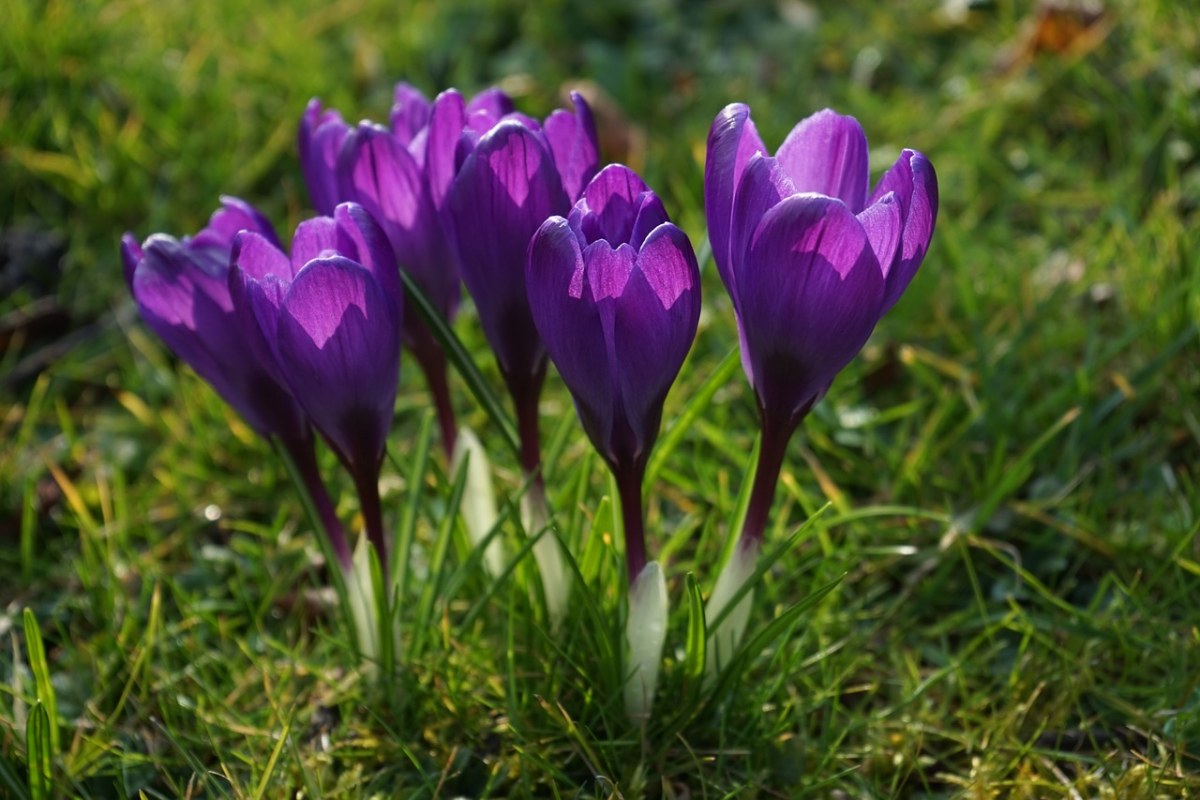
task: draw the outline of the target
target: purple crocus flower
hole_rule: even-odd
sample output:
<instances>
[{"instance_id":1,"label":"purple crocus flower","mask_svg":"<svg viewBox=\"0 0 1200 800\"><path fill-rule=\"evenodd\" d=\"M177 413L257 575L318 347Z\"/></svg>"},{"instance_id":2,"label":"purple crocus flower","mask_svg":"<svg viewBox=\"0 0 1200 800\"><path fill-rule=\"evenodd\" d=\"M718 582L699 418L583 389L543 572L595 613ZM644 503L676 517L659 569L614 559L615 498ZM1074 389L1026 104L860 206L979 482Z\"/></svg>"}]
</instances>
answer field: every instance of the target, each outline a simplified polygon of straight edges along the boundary
<instances>
[{"instance_id":1,"label":"purple crocus flower","mask_svg":"<svg viewBox=\"0 0 1200 800\"><path fill-rule=\"evenodd\" d=\"M743 534L744 542L760 541L788 440L799 423L866 342L879 319L894 305L914 276L928 248L937 212L937 181L932 165L921 153L907 149L870 192L867 138L857 120L824 109L797 124L772 158L760 139L746 105L732 103L718 114L709 133L705 180L706 211L714 259L735 306L745 372L756 393L763 431L759 465Z\"/></svg>"},{"instance_id":2,"label":"purple crocus flower","mask_svg":"<svg viewBox=\"0 0 1200 800\"><path fill-rule=\"evenodd\" d=\"M180 239L164 234L153 234L141 246L130 232L123 235L121 249L125 278L141 314L149 327L205 380L264 438L276 438L295 462L322 519L337 557L349 564L350 554L330 499L318 475L309 420L296 399L259 352L246 349L237 324L228 282L232 245L239 231L248 231L273 247L280 247L273 227L257 209L238 198L222 197L222 207L213 214L208 225L194 236Z\"/></svg>"},{"instance_id":3,"label":"purple crocus flower","mask_svg":"<svg viewBox=\"0 0 1200 800\"><path fill-rule=\"evenodd\" d=\"M694 339L700 311L699 269L688 236L671 223L659 199L633 171L622 165L609 165L590 182L567 218L552 216L537 231L530 243L526 276L529 303L538 333L573 397L583 427L614 474L620 492L625 531L628 574L631 585L646 565L642 512L641 486L649 453L658 435L664 400Z\"/></svg>"},{"instance_id":4,"label":"purple crocus flower","mask_svg":"<svg viewBox=\"0 0 1200 800\"><path fill-rule=\"evenodd\" d=\"M590 110L581 96L573 92L574 112L556 110L542 123L515 112L496 117L503 104L471 110L454 98L432 112L429 157L448 152L452 133L456 138L454 162L459 165L449 186L446 218L462 275L474 299L485 332L515 404L522 451L522 464L528 474L536 474L540 463L537 427L537 403L546 368L546 353L533 322L525 281L526 255L531 237L550 216L566 214L598 167L597 137ZM445 178L431 163L431 180L437 193ZM441 170L450 162L440 158Z\"/></svg>"},{"instance_id":5,"label":"purple crocus flower","mask_svg":"<svg viewBox=\"0 0 1200 800\"><path fill-rule=\"evenodd\" d=\"M295 232L290 259L276 243L252 231L243 232L235 239L229 282L241 328L252 350L271 353L274 373L284 382L351 474L359 494L367 532L385 566L388 561L379 502L378 479L394 409L400 356L401 283L386 236L369 213L359 205L347 203L336 206L332 217L318 217L302 223Z\"/></svg>"}]
</instances>

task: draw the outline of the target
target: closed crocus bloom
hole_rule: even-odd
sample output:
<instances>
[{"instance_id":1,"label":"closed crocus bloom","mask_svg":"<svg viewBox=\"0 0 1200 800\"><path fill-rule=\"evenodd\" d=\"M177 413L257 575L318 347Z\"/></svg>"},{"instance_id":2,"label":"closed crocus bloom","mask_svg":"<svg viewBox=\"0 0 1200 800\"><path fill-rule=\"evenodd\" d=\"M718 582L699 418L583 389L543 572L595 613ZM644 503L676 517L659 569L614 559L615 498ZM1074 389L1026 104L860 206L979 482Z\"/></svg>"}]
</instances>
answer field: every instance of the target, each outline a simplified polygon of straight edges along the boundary
<instances>
[{"instance_id":1,"label":"closed crocus bloom","mask_svg":"<svg viewBox=\"0 0 1200 800\"><path fill-rule=\"evenodd\" d=\"M540 337L574 399L584 429L617 478L625 521L627 562L631 583L641 572L646 560L641 515L641 484L649 454L658 434L664 400L694 339L700 311L699 270L687 235L670 222L658 197L627 167L611 164L591 181L567 219L553 216L540 227L530 244L526 277L532 316Z\"/></svg>"},{"instance_id":2,"label":"closed crocus bloom","mask_svg":"<svg viewBox=\"0 0 1200 800\"><path fill-rule=\"evenodd\" d=\"M759 136L745 104L730 104L717 115L709 134L705 178L706 211L713 254L737 315L743 366L756 395L762 430L758 461L741 538L718 581L705 611L710 624L721 614L725 621L710 633L709 680L731 657L747 621L750 593L727 613L724 608L752 574L788 442L799 423L863 346L881 317L895 304L913 278L929 246L937 211L937 180L931 164L921 153L906 149L873 189L869 186L867 137L857 120L824 109L797 124L772 158Z\"/></svg>"},{"instance_id":3,"label":"closed crocus bloom","mask_svg":"<svg viewBox=\"0 0 1200 800\"><path fill-rule=\"evenodd\" d=\"M531 472L537 469L536 405L545 371L545 350L534 327L525 286L526 253L533 233L552 215L565 215L585 184L595 173L598 161L595 129L588 106L578 94L573 94L575 112L555 111L542 125L523 115L509 113L480 135L479 130L492 114L485 108L463 117L467 127L460 129L454 160L461 162L449 190L447 217L461 272L475 302L484 329L515 402L522 436L524 467ZM442 139L438 108L434 109L430 133ZM453 117L454 106L447 104L445 117ZM459 120L451 118L447 131Z\"/></svg>"},{"instance_id":4,"label":"closed crocus bloom","mask_svg":"<svg viewBox=\"0 0 1200 800\"><path fill-rule=\"evenodd\" d=\"M252 230L267 241L278 242L272 227L256 209L238 198L222 197L222 207L213 214L208 226L192 237L177 238L164 234L153 234L141 246L129 232L122 238L122 255L126 279L145 323L223 397L263 438L303 439L308 425L291 392L273 378L269 367L241 346L227 280L234 237L241 230Z\"/></svg>"},{"instance_id":5,"label":"closed crocus bloom","mask_svg":"<svg viewBox=\"0 0 1200 800\"><path fill-rule=\"evenodd\" d=\"M379 506L378 479L394 408L399 367L402 290L386 236L365 208L347 202L336 207L332 217L318 217L300 224L293 240L290 258L270 240L248 231L236 239L230 281L242 325L253 348L257 340L274 354L274 368L356 481L368 534L386 566L386 549Z\"/></svg>"},{"instance_id":6,"label":"closed crocus bloom","mask_svg":"<svg viewBox=\"0 0 1200 800\"><path fill-rule=\"evenodd\" d=\"M332 215L335 207L342 199L339 195L336 169L338 155L350 128L336 110L324 108L320 100L314 97L309 103L301 119L298 132L298 148L302 172L314 208L319 214L327 216Z\"/></svg>"},{"instance_id":7,"label":"closed crocus bloom","mask_svg":"<svg viewBox=\"0 0 1200 800\"><path fill-rule=\"evenodd\" d=\"M192 237L177 238L155 233L141 245L128 233L123 236L121 250L126 279L145 323L224 398L264 438L276 438L294 461L320 515L337 558L348 565L350 554L329 497L318 473L308 418L274 367L273 359L265 348L247 348L237 318L228 280L232 249L239 232L246 231L274 250L280 247L272 225L252 206L234 197L222 197L222 207L213 214L207 227Z\"/></svg>"}]
</instances>

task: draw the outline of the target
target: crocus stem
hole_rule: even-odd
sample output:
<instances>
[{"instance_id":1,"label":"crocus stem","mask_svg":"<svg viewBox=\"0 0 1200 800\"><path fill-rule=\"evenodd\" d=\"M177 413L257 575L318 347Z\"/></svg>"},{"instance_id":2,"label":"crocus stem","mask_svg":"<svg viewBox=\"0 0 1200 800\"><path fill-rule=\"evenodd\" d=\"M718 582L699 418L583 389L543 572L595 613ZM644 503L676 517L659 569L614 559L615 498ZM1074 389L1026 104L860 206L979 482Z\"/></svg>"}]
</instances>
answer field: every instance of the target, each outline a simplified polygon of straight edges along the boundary
<instances>
[{"instance_id":1,"label":"crocus stem","mask_svg":"<svg viewBox=\"0 0 1200 800\"><path fill-rule=\"evenodd\" d=\"M285 446L296 467L323 526L325 534L335 557L344 573L352 564L352 555L341 523L337 516L333 503L320 476L312 440L311 437L301 442L287 443Z\"/></svg>"},{"instance_id":2,"label":"crocus stem","mask_svg":"<svg viewBox=\"0 0 1200 800\"><path fill-rule=\"evenodd\" d=\"M799 417L780 424L767 414L761 414L761 440L754 480L740 541L740 547L759 546L763 539L779 476L790 439L799 422Z\"/></svg>"},{"instance_id":3,"label":"crocus stem","mask_svg":"<svg viewBox=\"0 0 1200 800\"><path fill-rule=\"evenodd\" d=\"M426 327L424 336L412 345L413 354L421 368L434 401L440 429L442 444L448 460L452 459L457 439L457 423L448 384L445 352L432 337Z\"/></svg>"},{"instance_id":4,"label":"crocus stem","mask_svg":"<svg viewBox=\"0 0 1200 800\"><path fill-rule=\"evenodd\" d=\"M521 465L526 475L533 477L534 483L532 488L544 495L544 480L541 472L538 404L546 370L544 363L534 375L523 379L515 379L506 375L506 380L513 400L517 421Z\"/></svg>"},{"instance_id":5,"label":"crocus stem","mask_svg":"<svg viewBox=\"0 0 1200 800\"><path fill-rule=\"evenodd\" d=\"M383 527L377 472L366 475L358 474L354 476L355 484L360 500L360 505L364 520L364 525L368 539L373 546L380 561L385 587L389 585L389 550Z\"/></svg>"},{"instance_id":6,"label":"crocus stem","mask_svg":"<svg viewBox=\"0 0 1200 800\"><path fill-rule=\"evenodd\" d=\"M644 521L642 497L642 484L644 473L644 466L636 465L629 468L614 471L620 501L623 525L628 580L631 586L646 566L646 552L644 532Z\"/></svg>"}]
</instances>

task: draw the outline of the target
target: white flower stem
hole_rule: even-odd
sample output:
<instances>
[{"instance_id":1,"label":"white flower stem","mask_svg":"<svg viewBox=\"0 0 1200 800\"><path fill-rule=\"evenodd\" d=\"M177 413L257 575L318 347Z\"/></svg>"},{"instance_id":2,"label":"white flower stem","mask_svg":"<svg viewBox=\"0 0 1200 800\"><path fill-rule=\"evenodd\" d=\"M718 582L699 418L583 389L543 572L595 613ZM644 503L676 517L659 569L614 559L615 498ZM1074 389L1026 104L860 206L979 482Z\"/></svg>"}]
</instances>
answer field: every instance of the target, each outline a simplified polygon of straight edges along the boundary
<instances>
[{"instance_id":1,"label":"white flower stem","mask_svg":"<svg viewBox=\"0 0 1200 800\"><path fill-rule=\"evenodd\" d=\"M624 694L626 711L632 721L643 725L650 719L667 627L668 601L664 574L657 561L648 563L630 586L628 600L628 615L626 627L626 680Z\"/></svg>"}]
</instances>

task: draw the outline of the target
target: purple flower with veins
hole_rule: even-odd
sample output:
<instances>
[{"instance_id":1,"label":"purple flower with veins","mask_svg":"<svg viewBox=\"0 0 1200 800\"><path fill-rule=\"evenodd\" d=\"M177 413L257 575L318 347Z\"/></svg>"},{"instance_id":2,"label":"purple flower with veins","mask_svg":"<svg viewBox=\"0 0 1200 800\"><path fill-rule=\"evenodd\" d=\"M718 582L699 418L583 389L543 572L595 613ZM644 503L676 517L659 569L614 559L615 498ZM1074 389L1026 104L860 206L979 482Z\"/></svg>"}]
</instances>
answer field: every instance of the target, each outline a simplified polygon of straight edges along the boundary
<instances>
[{"instance_id":1,"label":"purple flower with veins","mask_svg":"<svg viewBox=\"0 0 1200 800\"><path fill-rule=\"evenodd\" d=\"M274 248L280 247L273 227L258 210L238 198L222 197L222 207L213 214L207 226L194 236L180 239L164 234L154 234L140 245L130 232L122 236L121 251L126 281L144 320L178 357L186 362L264 438L276 438L295 462L322 519L336 556L348 565L350 554L330 499L318 474L308 416L261 350L246 349L238 324L228 279L233 242L240 231L249 231Z\"/></svg>"},{"instance_id":2,"label":"purple flower with veins","mask_svg":"<svg viewBox=\"0 0 1200 800\"><path fill-rule=\"evenodd\" d=\"M433 187L448 186L446 219L462 276L474 299L486 337L490 343L515 404L522 450L522 464L528 474L537 473L540 461L537 427L537 404L546 368L546 351L533 322L525 280L526 257L531 237L550 216L565 215L596 171L599 159L595 127L588 105L578 93L572 94L575 111L556 110L542 124L522 114L500 113L504 106L469 108L457 96L446 93L450 100L433 111L430 123L430 159L436 150L444 156L430 163ZM449 183L443 170L451 163L458 165ZM453 162L445 158L454 139Z\"/></svg>"},{"instance_id":3,"label":"purple flower with veins","mask_svg":"<svg viewBox=\"0 0 1200 800\"><path fill-rule=\"evenodd\" d=\"M526 272L528 298L537 332L573 397L584 429L614 474L620 492L625 531L628 574L632 584L646 564L642 513L641 486L649 454L658 434L665 399L694 339L700 311L699 269L688 237L671 223L659 199L633 171L622 165L609 165L592 180L566 219L555 215L542 224L530 242Z\"/></svg>"},{"instance_id":4,"label":"purple flower with veins","mask_svg":"<svg viewBox=\"0 0 1200 800\"><path fill-rule=\"evenodd\" d=\"M305 177L315 208L327 216L338 202L356 202L368 210L384 229L400 269L407 273L446 320L453 320L460 302L459 274L442 219L449 182L453 178L458 140L467 123L481 124L480 119L495 119L513 110L511 100L498 89L486 90L465 105L456 91L445 92L432 103L418 90L407 83L398 83L389 128L365 121L354 127L348 126L337 112L324 110L316 99L311 102L300 124L299 141ZM403 340L421 366L434 397L446 452L452 453L458 432L447 382L445 354L419 313L410 306L404 316Z\"/></svg>"},{"instance_id":5,"label":"purple flower with veins","mask_svg":"<svg viewBox=\"0 0 1200 800\"><path fill-rule=\"evenodd\" d=\"M300 224L293 239L290 258L274 241L249 230L239 235L234 244L229 282L241 329L254 352L270 353L274 372L289 389L353 477L360 499L367 532L386 568L387 550L379 503L378 480L394 410L400 357L401 284L386 236L369 213L360 206L346 202L335 207L333 217L317 217Z\"/></svg>"},{"instance_id":6,"label":"purple flower with veins","mask_svg":"<svg viewBox=\"0 0 1200 800\"><path fill-rule=\"evenodd\" d=\"M898 301L922 262L932 236L937 209L937 180L931 163L921 154L908 148L870 191L867 138L857 120L824 109L797 124L772 158L760 139L746 105L730 104L718 114L710 130L705 175L706 212L714 258L735 306L745 372L756 394L763 430L759 466L743 536L745 541L760 541L788 440L798 424L867 341L879 319Z\"/></svg>"}]
</instances>

